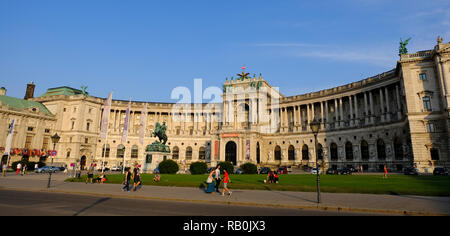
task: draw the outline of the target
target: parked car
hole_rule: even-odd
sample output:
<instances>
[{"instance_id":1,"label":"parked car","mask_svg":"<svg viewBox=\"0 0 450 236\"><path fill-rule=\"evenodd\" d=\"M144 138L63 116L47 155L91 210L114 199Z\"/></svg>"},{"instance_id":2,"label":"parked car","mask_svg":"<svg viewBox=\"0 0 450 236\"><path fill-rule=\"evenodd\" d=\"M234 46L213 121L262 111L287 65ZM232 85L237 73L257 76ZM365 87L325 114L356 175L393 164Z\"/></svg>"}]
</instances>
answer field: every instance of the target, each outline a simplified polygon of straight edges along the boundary
<instances>
[{"instance_id":1,"label":"parked car","mask_svg":"<svg viewBox=\"0 0 450 236\"><path fill-rule=\"evenodd\" d=\"M243 172L241 168L237 168L235 171L235 174L243 174Z\"/></svg>"},{"instance_id":2,"label":"parked car","mask_svg":"<svg viewBox=\"0 0 450 236\"><path fill-rule=\"evenodd\" d=\"M35 173L48 173L50 172L55 173L61 170L58 167L54 166L43 166L45 167L40 167L42 168L35 169Z\"/></svg>"},{"instance_id":3,"label":"parked car","mask_svg":"<svg viewBox=\"0 0 450 236\"><path fill-rule=\"evenodd\" d=\"M280 167L279 169L278 167L277 173L280 174L288 174L288 172L287 167Z\"/></svg>"},{"instance_id":4,"label":"parked car","mask_svg":"<svg viewBox=\"0 0 450 236\"><path fill-rule=\"evenodd\" d=\"M339 171L339 174L344 175L351 175L353 173L350 168L345 167Z\"/></svg>"},{"instance_id":5,"label":"parked car","mask_svg":"<svg viewBox=\"0 0 450 236\"><path fill-rule=\"evenodd\" d=\"M406 175L418 175L417 169L416 169L412 167L406 167L403 169L403 173Z\"/></svg>"},{"instance_id":6,"label":"parked car","mask_svg":"<svg viewBox=\"0 0 450 236\"><path fill-rule=\"evenodd\" d=\"M56 167L60 170L58 171L63 171L67 168L63 167Z\"/></svg>"},{"instance_id":7,"label":"parked car","mask_svg":"<svg viewBox=\"0 0 450 236\"><path fill-rule=\"evenodd\" d=\"M329 168L326 172L327 175L335 175L339 174L338 170L333 168Z\"/></svg>"},{"instance_id":8,"label":"parked car","mask_svg":"<svg viewBox=\"0 0 450 236\"><path fill-rule=\"evenodd\" d=\"M259 172L259 174L267 174L272 170L270 168L266 167L262 167Z\"/></svg>"},{"instance_id":9,"label":"parked car","mask_svg":"<svg viewBox=\"0 0 450 236\"><path fill-rule=\"evenodd\" d=\"M111 171L122 171L122 167L118 166L115 166L111 168Z\"/></svg>"},{"instance_id":10,"label":"parked car","mask_svg":"<svg viewBox=\"0 0 450 236\"><path fill-rule=\"evenodd\" d=\"M108 171L111 169L107 167L106 168L105 166L104 171ZM101 167L96 170L98 171L102 171L102 167Z\"/></svg>"},{"instance_id":11,"label":"parked car","mask_svg":"<svg viewBox=\"0 0 450 236\"><path fill-rule=\"evenodd\" d=\"M433 172L433 175L448 175L448 170L446 168L442 167L436 167Z\"/></svg>"},{"instance_id":12,"label":"parked car","mask_svg":"<svg viewBox=\"0 0 450 236\"><path fill-rule=\"evenodd\" d=\"M312 174L317 174L317 168L312 168L310 172ZM322 174L322 170L320 168L319 170L319 174Z\"/></svg>"},{"instance_id":13,"label":"parked car","mask_svg":"<svg viewBox=\"0 0 450 236\"><path fill-rule=\"evenodd\" d=\"M292 172L292 166L287 166L287 170L288 172Z\"/></svg>"}]
</instances>

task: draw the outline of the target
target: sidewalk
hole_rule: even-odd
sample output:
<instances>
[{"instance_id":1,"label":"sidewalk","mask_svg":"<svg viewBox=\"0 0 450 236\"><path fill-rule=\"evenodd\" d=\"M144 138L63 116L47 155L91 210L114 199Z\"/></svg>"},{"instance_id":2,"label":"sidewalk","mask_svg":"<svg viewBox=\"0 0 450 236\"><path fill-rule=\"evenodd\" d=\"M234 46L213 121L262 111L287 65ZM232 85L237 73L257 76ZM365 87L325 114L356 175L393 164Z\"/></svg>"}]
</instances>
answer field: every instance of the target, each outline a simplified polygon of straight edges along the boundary
<instances>
[{"instance_id":1,"label":"sidewalk","mask_svg":"<svg viewBox=\"0 0 450 236\"><path fill-rule=\"evenodd\" d=\"M75 194L85 194L94 196L144 199L177 201L199 203L224 204L252 206L279 207L305 209L312 209L336 211L367 212L386 214L413 215L450 215L450 197L403 196L386 195L362 194L321 193L322 204L317 205L317 192L260 191L262 190L247 190L231 189L233 193L231 196L222 196L216 193L210 194L205 193L202 189L197 188L175 187L143 186L143 188L135 192L121 192L122 185L113 184L96 184L74 183L65 183L63 180L69 177L61 173L52 175L51 189L47 189L48 178L48 174L31 174L24 176L17 176L13 173L9 173L7 177L0 177L0 188L4 189L34 191L44 191Z\"/></svg>"}]
</instances>

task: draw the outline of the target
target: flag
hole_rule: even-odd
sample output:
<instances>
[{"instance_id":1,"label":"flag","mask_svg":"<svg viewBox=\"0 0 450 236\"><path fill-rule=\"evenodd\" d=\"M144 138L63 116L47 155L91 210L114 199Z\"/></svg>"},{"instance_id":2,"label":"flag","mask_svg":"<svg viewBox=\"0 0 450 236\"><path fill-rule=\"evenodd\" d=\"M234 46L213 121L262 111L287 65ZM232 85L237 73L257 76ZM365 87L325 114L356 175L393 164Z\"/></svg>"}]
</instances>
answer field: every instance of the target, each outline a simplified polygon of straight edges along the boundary
<instances>
[{"instance_id":1,"label":"flag","mask_svg":"<svg viewBox=\"0 0 450 236\"><path fill-rule=\"evenodd\" d=\"M147 115L147 104L145 104L141 113L140 126L140 140L139 140L142 145L144 142L145 133L146 129Z\"/></svg>"},{"instance_id":2,"label":"flag","mask_svg":"<svg viewBox=\"0 0 450 236\"><path fill-rule=\"evenodd\" d=\"M10 123L10 127L8 135L6 141L6 146L4 154L7 155L9 155L11 147L13 133L14 125L14 121L15 121L13 118L11 125Z\"/></svg>"},{"instance_id":3,"label":"flag","mask_svg":"<svg viewBox=\"0 0 450 236\"><path fill-rule=\"evenodd\" d=\"M122 143L126 142L128 132L129 120L130 112L131 102L131 98L127 108L126 113L126 115L124 123L123 134L122 139Z\"/></svg>"},{"instance_id":4,"label":"flag","mask_svg":"<svg viewBox=\"0 0 450 236\"><path fill-rule=\"evenodd\" d=\"M100 138L105 139L107 134L108 127L109 121L110 112L111 108L112 96L112 91L105 103L103 112L102 117L101 123Z\"/></svg>"}]
</instances>

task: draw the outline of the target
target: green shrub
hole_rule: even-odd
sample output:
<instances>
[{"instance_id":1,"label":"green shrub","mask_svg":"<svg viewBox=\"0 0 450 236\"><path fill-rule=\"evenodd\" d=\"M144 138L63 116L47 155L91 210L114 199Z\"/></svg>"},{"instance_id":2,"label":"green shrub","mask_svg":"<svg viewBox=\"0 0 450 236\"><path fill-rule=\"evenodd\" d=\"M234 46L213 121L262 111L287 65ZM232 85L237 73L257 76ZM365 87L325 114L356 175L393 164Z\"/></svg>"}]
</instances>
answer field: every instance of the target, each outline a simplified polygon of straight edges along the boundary
<instances>
[{"instance_id":1,"label":"green shrub","mask_svg":"<svg viewBox=\"0 0 450 236\"><path fill-rule=\"evenodd\" d=\"M221 170L225 170L230 174L234 173L234 168L233 164L230 163L232 162L221 162L217 165L220 165L221 169Z\"/></svg>"},{"instance_id":2,"label":"green shrub","mask_svg":"<svg viewBox=\"0 0 450 236\"><path fill-rule=\"evenodd\" d=\"M207 172L207 168L208 168L206 163L204 162L195 162L190 165L190 170L191 174L196 175L205 174Z\"/></svg>"},{"instance_id":3,"label":"green shrub","mask_svg":"<svg viewBox=\"0 0 450 236\"><path fill-rule=\"evenodd\" d=\"M176 174L177 171L178 173L179 168L178 164L174 161L170 159L162 161L159 165L158 168L161 174Z\"/></svg>"},{"instance_id":4,"label":"green shrub","mask_svg":"<svg viewBox=\"0 0 450 236\"><path fill-rule=\"evenodd\" d=\"M240 167L244 174L255 174L259 173L257 171L257 166L255 164L251 163L244 163L246 164L242 164Z\"/></svg>"}]
</instances>

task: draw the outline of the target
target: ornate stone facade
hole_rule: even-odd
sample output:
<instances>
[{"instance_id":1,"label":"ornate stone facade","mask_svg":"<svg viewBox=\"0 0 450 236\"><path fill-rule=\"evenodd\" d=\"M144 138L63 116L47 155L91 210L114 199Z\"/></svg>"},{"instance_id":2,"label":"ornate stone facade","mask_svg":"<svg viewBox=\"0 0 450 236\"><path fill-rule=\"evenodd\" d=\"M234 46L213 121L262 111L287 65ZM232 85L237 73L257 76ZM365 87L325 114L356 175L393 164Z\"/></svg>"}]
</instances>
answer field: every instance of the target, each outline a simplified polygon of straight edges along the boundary
<instances>
[{"instance_id":1,"label":"ornate stone facade","mask_svg":"<svg viewBox=\"0 0 450 236\"><path fill-rule=\"evenodd\" d=\"M99 136L101 116L105 98L94 97L75 89L64 87L49 89L44 95L30 100L43 104L54 116L49 119L52 134L56 131L62 138L57 146L58 154L54 162L65 163L80 163L84 165L94 162L101 163L104 155L107 166L143 164L150 161L145 155L146 147L157 139L150 136L156 122L166 122L168 141L172 157L184 168L194 161L203 160L215 165L219 161L230 161L238 165L249 162L265 166L292 165L315 165L314 137L308 125L314 120L320 121L321 127L318 137L319 155L323 168L351 166L357 168L362 167L367 171L378 171L385 163L392 172L407 166L416 166L420 172L430 173L436 165L450 167L449 113L450 43L444 44L441 39L433 50L401 55L395 69L360 81L316 92L295 96L285 97L260 76L251 78L247 75L236 80L227 80L223 87L223 104L184 104L140 102L132 100L128 139L122 144L121 138L128 101L112 100L107 144ZM146 103L148 113L144 145L139 144L139 127L141 111ZM6 139L4 134L0 140Z\"/></svg>"}]
</instances>

